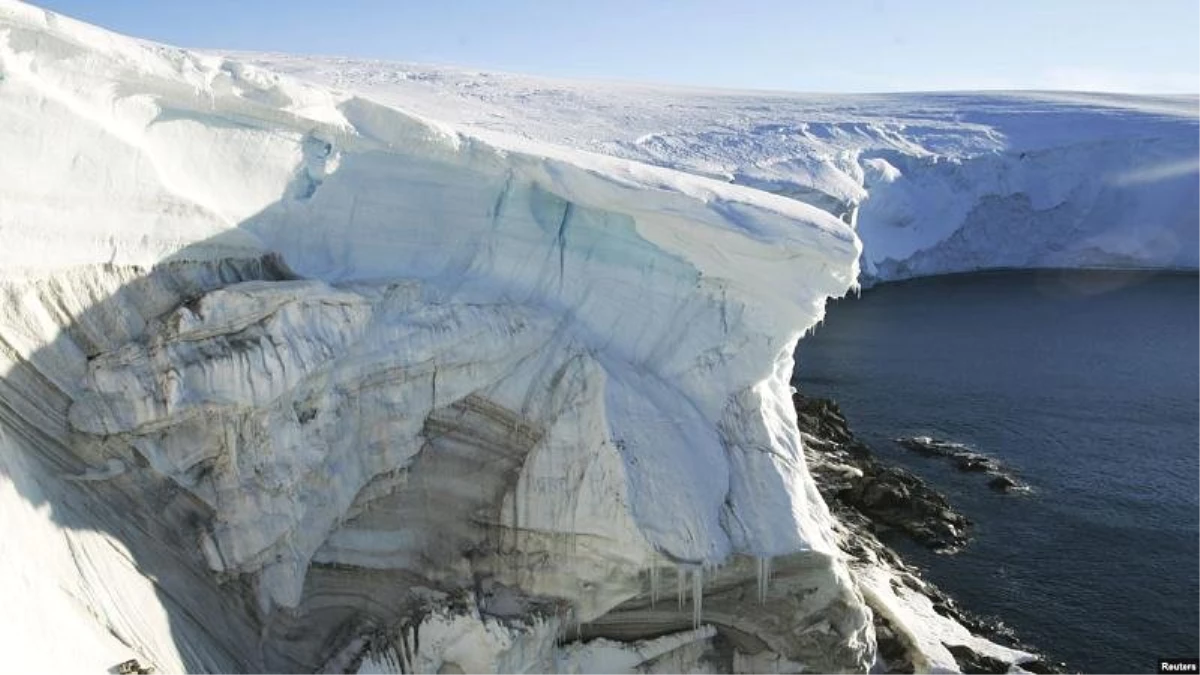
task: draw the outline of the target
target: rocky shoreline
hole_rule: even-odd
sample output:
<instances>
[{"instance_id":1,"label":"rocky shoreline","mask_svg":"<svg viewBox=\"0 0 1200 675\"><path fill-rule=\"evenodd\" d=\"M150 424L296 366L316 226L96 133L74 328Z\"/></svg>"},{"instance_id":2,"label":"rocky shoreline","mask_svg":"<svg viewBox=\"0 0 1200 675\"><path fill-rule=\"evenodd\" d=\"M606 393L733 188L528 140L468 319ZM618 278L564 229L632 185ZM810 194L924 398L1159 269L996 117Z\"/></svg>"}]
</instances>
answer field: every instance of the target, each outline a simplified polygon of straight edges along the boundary
<instances>
[{"instance_id":1,"label":"rocky shoreline","mask_svg":"<svg viewBox=\"0 0 1200 675\"><path fill-rule=\"evenodd\" d=\"M809 458L820 490L828 503L839 503L856 510L869 519L875 532L890 529L900 530L922 545L940 553L953 553L966 546L972 522L953 508L942 494L931 488L920 478L907 470L879 462L864 443L855 438L837 404L829 399L809 398L797 393L793 397L800 429L810 453L816 456Z\"/></svg>"},{"instance_id":2,"label":"rocky shoreline","mask_svg":"<svg viewBox=\"0 0 1200 675\"><path fill-rule=\"evenodd\" d=\"M977 638L1000 647L996 655L961 644L943 643L963 673L1000 673L1013 672L1066 673L1066 664L1049 659L1023 643L1001 621L977 616L959 606L952 598L928 581L878 538L879 534L894 529L936 552L953 555L969 543L972 521L954 509L945 497L912 472L880 462L866 445L855 437L842 411L835 401L794 393L793 400L810 470L825 500L840 523L839 542L851 565L866 573L869 568L886 568L894 590L924 596L938 616L957 624ZM981 471L992 475L991 488L1005 491L1022 486L996 462L957 444L925 438L896 441L921 454L946 457L967 467L963 471ZM913 640L889 621L887 607L875 607L876 632L881 664L889 672L915 672ZM1004 654L1025 654L1019 659L997 658Z\"/></svg>"}]
</instances>

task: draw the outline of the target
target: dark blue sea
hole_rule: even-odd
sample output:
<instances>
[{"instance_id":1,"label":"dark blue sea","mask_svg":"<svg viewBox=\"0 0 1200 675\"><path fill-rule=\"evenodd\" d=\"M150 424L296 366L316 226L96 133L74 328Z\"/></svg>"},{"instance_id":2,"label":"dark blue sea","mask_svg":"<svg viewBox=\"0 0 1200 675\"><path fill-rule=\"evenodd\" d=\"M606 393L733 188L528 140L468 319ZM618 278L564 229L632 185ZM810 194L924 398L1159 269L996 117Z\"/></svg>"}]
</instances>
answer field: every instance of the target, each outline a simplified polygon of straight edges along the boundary
<instances>
[{"instance_id":1,"label":"dark blue sea","mask_svg":"<svg viewBox=\"0 0 1200 675\"><path fill-rule=\"evenodd\" d=\"M1138 273L1037 271L955 276L883 285L829 305L825 323L798 345L795 383L805 393L837 399L856 433L880 455L925 477L976 523L973 542L957 556L941 556L901 542L902 553L971 611L1002 619L1021 639L1084 672L1154 672L1157 657L1196 656L1200 649L1200 540L1198 493L1200 445L1200 305L1198 276ZM958 472L942 459L915 456L892 442L892 438L924 434L965 443L999 460L1034 488L1029 494L1007 495L988 490L984 475Z\"/></svg>"}]
</instances>

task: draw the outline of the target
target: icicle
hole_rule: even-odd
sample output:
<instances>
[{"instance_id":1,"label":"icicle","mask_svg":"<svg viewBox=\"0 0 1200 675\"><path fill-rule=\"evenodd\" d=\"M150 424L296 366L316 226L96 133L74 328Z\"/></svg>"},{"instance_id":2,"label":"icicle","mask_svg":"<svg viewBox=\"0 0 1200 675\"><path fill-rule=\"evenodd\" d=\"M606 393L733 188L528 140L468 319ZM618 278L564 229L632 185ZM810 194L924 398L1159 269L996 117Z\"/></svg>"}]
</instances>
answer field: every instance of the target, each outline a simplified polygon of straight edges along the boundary
<instances>
[{"instance_id":1,"label":"icicle","mask_svg":"<svg viewBox=\"0 0 1200 675\"><path fill-rule=\"evenodd\" d=\"M771 571L771 561L770 557L759 556L757 559L757 591L759 603L764 605L768 593Z\"/></svg>"},{"instance_id":2,"label":"icicle","mask_svg":"<svg viewBox=\"0 0 1200 675\"><path fill-rule=\"evenodd\" d=\"M759 603L763 604L765 600L763 590L763 558L759 555L756 559L756 593Z\"/></svg>"},{"instance_id":3,"label":"icicle","mask_svg":"<svg viewBox=\"0 0 1200 675\"><path fill-rule=\"evenodd\" d=\"M697 567L692 573L693 629L699 629L702 615L703 583L704 576L702 567Z\"/></svg>"},{"instance_id":4,"label":"icicle","mask_svg":"<svg viewBox=\"0 0 1200 675\"><path fill-rule=\"evenodd\" d=\"M524 494L523 483L523 476L518 474L517 480L511 495L511 512L512 552L510 569L514 579L519 581L524 570L520 554L524 549L521 539L521 502Z\"/></svg>"},{"instance_id":5,"label":"icicle","mask_svg":"<svg viewBox=\"0 0 1200 675\"><path fill-rule=\"evenodd\" d=\"M678 608L681 612L684 608L686 597L686 570L680 566L676 565L677 585L677 594Z\"/></svg>"},{"instance_id":6,"label":"icicle","mask_svg":"<svg viewBox=\"0 0 1200 675\"><path fill-rule=\"evenodd\" d=\"M656 604L659 593L660 571L657 565L656 555L651 562L651 566L649 570L650 580L650 599L652 609Z\"/></svg>"},{"instance_id":7,"label":"icicle","mask_svg":"<svg viewBox=\"0 0 1200 675\"><path fill-rule=\"evenodd\" d=\"M562 642L566 642L567 632L567 616L565 607L562 605L557 605L555 609L555 619L557 636Z\"/></svg>"},{"instance_id":8,"label":"icicle","mask_svg":"<svg viewBox=\"0 0 1200 675\"><path fill-rule=\"evenodd\" d=\"M398 661L398 671L401 673L414 673L415 662L415 648L416 644L415 640L416 636L414 628L408 626L400 628L398 636L400 644L392 650Z\"/></svg>"}]
</instances>

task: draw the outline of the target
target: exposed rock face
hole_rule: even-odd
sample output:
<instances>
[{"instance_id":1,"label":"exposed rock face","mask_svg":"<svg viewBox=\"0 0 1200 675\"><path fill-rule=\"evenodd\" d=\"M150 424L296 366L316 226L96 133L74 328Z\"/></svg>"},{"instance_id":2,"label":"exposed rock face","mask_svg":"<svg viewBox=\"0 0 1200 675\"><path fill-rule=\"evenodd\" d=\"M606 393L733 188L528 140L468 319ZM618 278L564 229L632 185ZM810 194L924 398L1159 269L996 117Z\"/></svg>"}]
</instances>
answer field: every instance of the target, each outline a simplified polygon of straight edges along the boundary
<instances>
[{"instance_id":1,"label":"exposed rock face","mask_svg":"<svg viewBox=\"0 0 1200 675\"><path fill-rule=\"evenodd\" d=\"M996 491L1005 492L1016 490L1028 490L1028 486L1021 484L1006 467L1002 466L997 460L975 451L963 444L937 439L927 436L896 438L896 443L909 450L926 457L936 457L948 459L959 471L985 474L991 477L987 485Z\"/></svg>"},{"instance_id":2,"label":"exposed rock face","mask_svg":"<svg viewBox=\"0 0 1200 675\"><path fill-rule=\"evenodd\" d=\"M1002 475L997 475L987 482L990 488L1002 492L1007 492L1020 486L1008 476Z\"/></svg>"},{"instance_id":3,"label":"exposed rock face","mask_svg":"<svg viewBox=\"0 0 1200 675\"><path fill-rule=\"evenodd\" d=\"M891 469L872 457L869 448L855 437L836 402L793 393L800 428L806 439L807 456L819 486L838 519L839 546L851 559L850 568L874 612L878 654L877 666L889 672L925 672L942 668L966 672L1065 672L1065 664L1049 662L1022 645L1002 622L973 615L906 564L874 535L882 528L897 526L917 541L943 552L942 540L929 534L936 526L922 525L921 514L937 512L931 519L944 519L948 526L966 519L949 508L945 498L907 471L901 487L890 481ZM880 510L878 501L863 500L863 483L874 487L894 508ZM904 499L921 503L899 507ZM963 446L953 445L950 450L956 451Z\"/></svg>"},{"instance_id":4,"label":"exposed rock face","mask_svg":"<svg viewBox=\"0 0 1200 675\"><path fill-rule=\"evenodd\" d=\"M841 503L852 507L871 519L876 528L896 528L932 550L952 554L968 542L971 522L953 509L945 497L909 471L877 462L866 446L855 438L837 404L827 399L810 398L798 393L793 395L800 428L815 459L811 464L819 486L828 501Z\"/></svg>"}]
</instances>

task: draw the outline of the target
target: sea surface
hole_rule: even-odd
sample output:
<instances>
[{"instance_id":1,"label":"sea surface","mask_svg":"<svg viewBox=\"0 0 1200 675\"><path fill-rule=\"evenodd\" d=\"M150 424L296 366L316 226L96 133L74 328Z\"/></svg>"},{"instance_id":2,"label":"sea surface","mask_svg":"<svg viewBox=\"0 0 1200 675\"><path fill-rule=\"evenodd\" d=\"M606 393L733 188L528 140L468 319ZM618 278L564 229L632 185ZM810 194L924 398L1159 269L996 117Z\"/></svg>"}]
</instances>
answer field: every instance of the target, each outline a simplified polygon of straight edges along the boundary
<instances>
[{"instance_id":1,"label":"sea surface","mask_svg":"<svg viewBox=\"0 0 1200 675\"><path fill-rule=\"evenodd\" d=\"M954 276L883 285L829 305L825 322L798 346L795 384L805 393L837 399L856 433L880 455L925 477L975 523L974 540L957 556L940 556L905 542L897 542L906 557L971 611L1002 619L1021 639L1084 672L1154 672L1158 657L1195 657L1200 650L1200 535L1198 494L1200 445L1200 279L1193 274L1037 271ZM988 489L985 475L959 472L943 459L920 457L896 445L892 438L924 434L964 443L999 460L1033 488L1029 494L1004 495Z\"/></svg>"}]
</instances>

